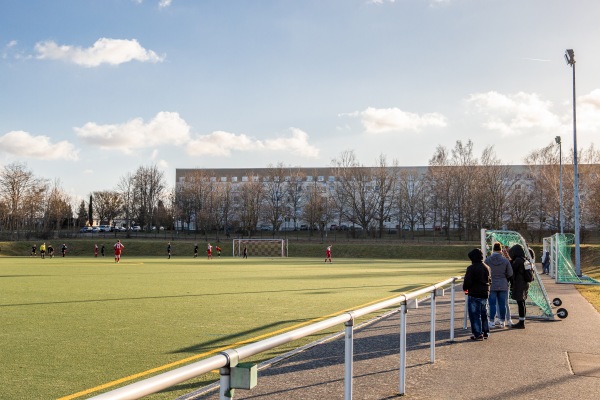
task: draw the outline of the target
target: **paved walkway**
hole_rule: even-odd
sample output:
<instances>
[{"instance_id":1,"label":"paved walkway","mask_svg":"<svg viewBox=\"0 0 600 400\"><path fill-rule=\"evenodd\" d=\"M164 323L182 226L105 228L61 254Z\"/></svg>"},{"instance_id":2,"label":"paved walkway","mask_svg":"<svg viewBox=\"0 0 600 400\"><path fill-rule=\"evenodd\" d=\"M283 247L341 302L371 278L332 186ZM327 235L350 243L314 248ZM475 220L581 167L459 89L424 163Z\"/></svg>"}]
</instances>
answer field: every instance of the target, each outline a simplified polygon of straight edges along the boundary
<instances>
[{"instance_id":1,"label":"paved walkway","mask_svg":"<svg viewBox=\"0 0 600 400\"><path fill-rule=\"evenodd\" d=\"M470 330L463 330L464 297L457 290L457 313L455 323L455 341L449 344L449 296L438 298L436 327L437 331L436 363L429 363L429 306L425 304L407 314L407 342L406 399L600 399L600 315L577 291L572 285L557 285L544 276L544 283L550 298L560 297L569 313L567 319L554 321L528 320L525 330L493 329L489 339L482 342L469 341ZM250 391L236 389L234 399L343 399L343 339L318 345L259 372L258 385ZM353 398L361 400L398 398L399 367L399 315L396 313L355 332L354 349L355 353ZM192 397L198 399L218 399L218 393L213 393Z\"/></svg>"}]
</instances>

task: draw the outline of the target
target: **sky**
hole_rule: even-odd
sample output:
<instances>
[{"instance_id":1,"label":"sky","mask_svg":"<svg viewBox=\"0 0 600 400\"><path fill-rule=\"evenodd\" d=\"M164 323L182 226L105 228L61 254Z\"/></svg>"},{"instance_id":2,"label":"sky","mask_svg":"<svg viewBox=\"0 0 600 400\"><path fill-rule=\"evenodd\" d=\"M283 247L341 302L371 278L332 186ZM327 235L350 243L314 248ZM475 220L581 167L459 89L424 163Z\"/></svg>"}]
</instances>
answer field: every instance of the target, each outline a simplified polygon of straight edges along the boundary
<instances>
[{"instance_id":1,"label":"sky","mask_svg":"<svg viewBox=\"0 0 600 400\"><path fill-rule=\"evenodd\" d=\"M168 186L174 185L176 168L263 168L281 163L287 166L326 167L345 150L353 150L362 165L373 166L381 154L402 166L426 166L439 145L452 149L457 141L473 141L476 157L489 145L504 164L523 164L527 153L553 143L556 135L562 136L563 154L573 147L573 70L564 60L565 49L575 50L578 148L598 147L600 122L600 54L598 50L600 3L596 0L93 0L0 0L0 166L22 161L36 176L56 182L75 199L85 199L93 191L115 189L120 178L142 166L156 166L164 172Z\"/></svg>"}]
</instances>

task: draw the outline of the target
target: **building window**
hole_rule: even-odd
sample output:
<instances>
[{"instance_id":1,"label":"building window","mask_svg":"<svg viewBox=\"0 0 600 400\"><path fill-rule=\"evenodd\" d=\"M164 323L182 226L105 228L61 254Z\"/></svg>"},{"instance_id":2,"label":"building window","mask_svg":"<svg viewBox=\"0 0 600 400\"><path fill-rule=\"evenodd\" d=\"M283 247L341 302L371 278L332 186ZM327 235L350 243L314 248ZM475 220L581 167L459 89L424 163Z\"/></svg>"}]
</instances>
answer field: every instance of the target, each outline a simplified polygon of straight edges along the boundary
<instances>
[{"instance_id":1,"label":"building window","mask_svg":"<svg viewBox=\"0 0 600 400\"><path fill-rule=\"evenodd\" d=\"M249 180L247 176L242 176L242 182L248 182Z\"/></svg>"},{"instance_id":2,"label":"building window","mask_svg":"<svg viewBox=\"0 0 600 400\"><path fill-rule=\"evenodd\" d=\"M227 177L221 177L220 180L222 182L227 182Z\"/></svg>"},{"instance_id":3,"label":"building window","mask_svg":"<svg viewBox=\"0 0 600 400\"><path fill-rule=\"evenodd\" d=\"M237 182L238 181L238 177L231 177L231 181L233 182Z\"/></svg>"},{"instance_id":4,"label":"building window","mask_svg":"<svg viewBox=\"0 0 600 400\"><path fill-rule=\"evenodd\" d=\"M306 179L307 182L312 182L313 180L313 176L307 176Z\"/></svg>"}]
</instances>

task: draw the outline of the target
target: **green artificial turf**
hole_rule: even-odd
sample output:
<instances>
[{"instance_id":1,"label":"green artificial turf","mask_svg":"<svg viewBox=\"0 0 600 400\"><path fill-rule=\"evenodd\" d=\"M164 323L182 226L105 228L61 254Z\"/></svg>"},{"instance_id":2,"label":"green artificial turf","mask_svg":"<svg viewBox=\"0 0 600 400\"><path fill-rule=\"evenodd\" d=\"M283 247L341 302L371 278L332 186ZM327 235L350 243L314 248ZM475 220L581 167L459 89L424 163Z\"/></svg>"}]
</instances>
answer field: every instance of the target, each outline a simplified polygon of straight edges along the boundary
<instances>
[{"instance_id":1,"label":"green artificial turf","mask_svg":"<svg viewBox=\"0 0 600 400\"><path fill-rule=\"evenodd\" d=\"M196 355L213 352L223 347L292 327L319 317L354 308L463 273L469 262L408 260L334 259L334 264L325 264L322 258L253 259L243 260L226 257L209 261L204 258L128 257L126 252L120 264L114 264L113 258L73 257L46 259L23 257L0 258L0 312L2 316L2 373L0 377L1 397L9 399L46 399L67 396ZM216 375L193 381L151 398L174 398L214 379ZM281 352L315 339L311 337L277 350ZM75 398L86 398L103 391L95 391ZM271 352L256 359L262 360L275 354Z\"/></svg>"}]
</instances>

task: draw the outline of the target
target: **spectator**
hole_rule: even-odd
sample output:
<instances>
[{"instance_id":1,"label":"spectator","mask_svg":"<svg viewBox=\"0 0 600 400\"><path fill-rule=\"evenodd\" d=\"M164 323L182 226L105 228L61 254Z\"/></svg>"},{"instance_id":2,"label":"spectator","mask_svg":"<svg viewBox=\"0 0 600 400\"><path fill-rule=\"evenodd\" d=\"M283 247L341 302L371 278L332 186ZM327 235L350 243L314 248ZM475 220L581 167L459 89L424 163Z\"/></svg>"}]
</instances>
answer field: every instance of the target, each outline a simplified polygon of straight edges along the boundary
<instances>
[{"instance_id":1,"label":"spectator","mask_svg":"<svg viewBox=\"0 0 600 400\"><path fill-rule=\"evenodd\" d=\"M502 254L502 245L498 242L493 243L493 253L485 259L485 264L489 266L491 271L491 282L489 300L489 327L492 328L496 326L504 328L505 324L509 284L509 280L513 274L512 268L510 262Z\"/></svg>"},{"instance_id":2,"label":"spectator","mask_svg":"<svg viewBox=\"0 0 600 400\"><path fill-rule=\"evenodd\" d=\"M472 335L469 339L479 341L489 338L489 329L487 313L487 302L489 295L491 279L490 278L490 269L487 265L483 263L483 254L481 250L476 248L469 252L468 256L472 263L467 269L464 278L463 289L468 295L468 311L471 327Z\"/></svg>"},{"instance_id":3,"label":"spectator","mask_svg":"<svg viewBox=\"0 0 600 400\"><path fill-rule=\"evenodd\" d=\"M524 248L518 244L510 248L509 253L511 260L511 264L513 271L513 277L511 283L511 298L517 302L519 318L519 322L511 327L513 328L518 329L525 329L526 309L526 300L528 296L529 282L527 282L525 278L526 271L525 262L526 264Z\"/></svg>"}]
</instances>

